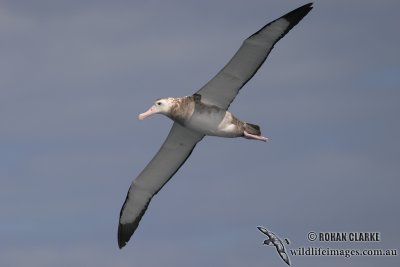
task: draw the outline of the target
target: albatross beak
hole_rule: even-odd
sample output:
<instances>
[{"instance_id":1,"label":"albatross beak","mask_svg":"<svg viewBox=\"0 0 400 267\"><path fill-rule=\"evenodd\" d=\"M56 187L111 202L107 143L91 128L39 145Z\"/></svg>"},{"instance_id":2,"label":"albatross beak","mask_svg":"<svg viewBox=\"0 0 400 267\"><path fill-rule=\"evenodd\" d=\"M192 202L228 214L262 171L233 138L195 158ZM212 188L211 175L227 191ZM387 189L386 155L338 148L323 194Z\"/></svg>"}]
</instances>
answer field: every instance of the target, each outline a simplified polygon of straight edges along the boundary
<instances>
[{"instance_id":1,"label":"albatross beak","mask_svg":"<svg viewBox=\"0 0 400 267\"><path fill-rule=\"evenodd\" d=\"M138 115L138 119L141 120L142 120L147 117L156 113L157 113L157 110L155 106L153 105L150 109L145 112Z\"/></svg>"}]
</instances>

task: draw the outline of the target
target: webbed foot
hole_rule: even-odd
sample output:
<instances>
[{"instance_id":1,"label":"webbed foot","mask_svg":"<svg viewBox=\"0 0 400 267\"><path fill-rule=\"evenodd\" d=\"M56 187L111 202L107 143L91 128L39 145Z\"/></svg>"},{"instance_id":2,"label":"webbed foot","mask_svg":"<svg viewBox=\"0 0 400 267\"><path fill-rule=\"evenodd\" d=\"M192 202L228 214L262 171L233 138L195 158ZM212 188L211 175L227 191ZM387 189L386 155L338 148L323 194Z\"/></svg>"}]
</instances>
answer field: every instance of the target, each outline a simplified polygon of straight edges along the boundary
<instances>
[{"instance_id":1,"label":"webbed foot","mask_svg":"<svg viewBox=\"0 0 400 267\"><path fill-rule=\"evenodd\" d=\"M251 134L246 131L244 131L244 138L249 139L253 139L262 141L267 142L268 140L268 138L260 135L255 135Z\"/></svg>"}]
</instances>

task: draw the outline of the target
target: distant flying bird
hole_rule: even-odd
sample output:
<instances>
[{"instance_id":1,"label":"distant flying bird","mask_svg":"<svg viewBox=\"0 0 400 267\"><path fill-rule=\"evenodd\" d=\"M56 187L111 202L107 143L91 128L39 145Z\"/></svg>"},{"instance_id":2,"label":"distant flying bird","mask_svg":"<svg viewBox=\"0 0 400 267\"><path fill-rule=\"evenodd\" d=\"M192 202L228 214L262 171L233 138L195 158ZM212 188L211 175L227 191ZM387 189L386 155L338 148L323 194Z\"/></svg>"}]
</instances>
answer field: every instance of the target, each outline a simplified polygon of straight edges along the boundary
<instances>
[{"instance_id":1,"label":"distant flying bird","mask_svg":"<svg viewBox=\"0 0 400 267\"><path fill-rule=\"evenodd\" d=\"M165 115L174 121L172 128L167 138L156 155L132 183L120 213L118 232L118 243L120 248L124 247L136 229L151 200L178 170L190 155L196 144L206 135L225 137L241 137L263 141L267 141L267 138L262 136L259 126L246 122L240 121L227 110L239 91L253 76L261 66L276 43L287 33L305 16L309 13L312 8L311 2L271 22L245 40L234 56L220 72L204 86L192 96L173 98L163 98L156 100L149 110L139 115L139 120L156 113Z\"/></svg>"},{"instance_id":2,"label":"distant flying bird","mask_svg":"<svg viewBox=\"0 0 400 267\"><path fill-rule=\"evenodd\" d=\"M278 253L284 262L285 261L290 267L290 263L289 258L286 252L285 253L285 248L282 241L272 232L263 227L259 227L261 226L257 227L262 233L268 236L268 239L264 240L263 244L269 245L271 246L275 246L276 249ZM288 245L289 243L288 239L285 239L285 241Z\"/></svg>"}]
</instances>

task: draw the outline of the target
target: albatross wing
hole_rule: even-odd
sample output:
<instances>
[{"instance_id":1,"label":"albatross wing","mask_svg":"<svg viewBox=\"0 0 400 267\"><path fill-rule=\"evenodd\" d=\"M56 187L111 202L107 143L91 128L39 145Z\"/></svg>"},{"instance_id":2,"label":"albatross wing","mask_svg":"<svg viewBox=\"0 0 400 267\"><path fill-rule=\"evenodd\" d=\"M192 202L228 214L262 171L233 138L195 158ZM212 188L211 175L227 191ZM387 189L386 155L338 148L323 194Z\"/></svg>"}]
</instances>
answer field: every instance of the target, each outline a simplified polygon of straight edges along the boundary
<instances>
[{"instance_id":1,"label":"albatross wing","mask_svg":"<svg viewBox=\"0 0 400 267\"><path fill-rule=\"evenodd\" d=\"M125 201L120 212L118 232L118 243L120 248L124 247L136 229L149 204L151 199L168 181L179 169L190 155L195 145L205 136L182 126L176 123L174 123L168 136L158 152L145 168L133 182L129 190Z\"/></svg>"},{"instance_id":2,"label":"albatross wing","mask_svg":"<svg viewBox=\"0 0 400 267\"><path fill-rule=\"evenodd\" d=\"M241 88L248 82L261 66L264 62L275 44L299 22L312 8L312 2L298 8L266 25L258 31L245 40L237 52L219 73L196 93L202 95L202 101L208 104L219 106L220 108L227 109L238 93Z\"/></svg>"},{"instance_id":3,"label":"albatross wing","mask_svg":"<svg viewBox=\"0 0 400 267\"><path fill-rule=\"evenodd\" d=\"M259 226L257 227L259 231L260 231L264 234L271 238L270 232L266 229L263 227Z\"/></svg>"}]
</instances>

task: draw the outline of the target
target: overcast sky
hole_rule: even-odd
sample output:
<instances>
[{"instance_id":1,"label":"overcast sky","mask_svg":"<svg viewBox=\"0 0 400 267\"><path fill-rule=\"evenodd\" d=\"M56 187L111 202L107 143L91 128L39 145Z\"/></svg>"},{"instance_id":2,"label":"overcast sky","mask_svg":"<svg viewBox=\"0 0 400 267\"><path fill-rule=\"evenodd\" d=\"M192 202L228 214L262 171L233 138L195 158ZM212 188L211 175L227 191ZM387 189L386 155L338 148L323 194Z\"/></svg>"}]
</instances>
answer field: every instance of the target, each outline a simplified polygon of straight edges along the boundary
<instances>
[{"instance_id":1,"label":"overcast sky","mask_svg":"<svg viewBox=\"0 0 400 267\"><path fill-rule=\"evenodd\" d=\"M0 265L17 267L126 266L286 266L273 248L261 245L265 237L255 228L260 224L292 242L286 249L306 247L399 249L400 157L400 34L400 2L396 0L315 1L313 11L277 44L265 63L232 104L231 111L239 118L259 125L271 141L266 143L242 139L204 138L182 168L153 200L136 233L123 251L118 249L116 237L119 213L131 182L150 160L166 137L172 123L164 116L155 116L140 122L135 118L159 97L190 95L207 82L229 60L244 39L272 20L307 2L298 0L228 1L89 1L1 0L0 9ZM297 257L289 255L293 266L398 266L399 257ZM336 243L308 242L308 231L381 232L381 241L377 243Z\"/></svg>"}]
</instances>

